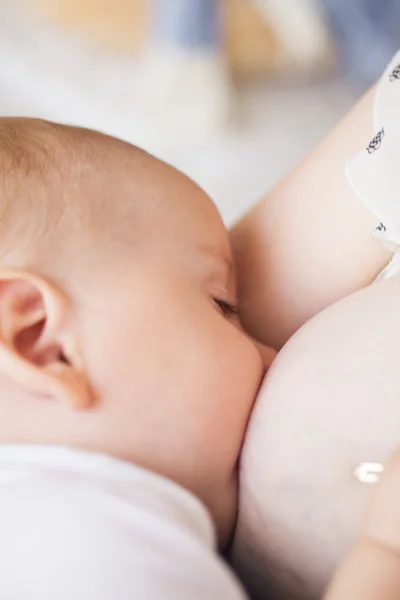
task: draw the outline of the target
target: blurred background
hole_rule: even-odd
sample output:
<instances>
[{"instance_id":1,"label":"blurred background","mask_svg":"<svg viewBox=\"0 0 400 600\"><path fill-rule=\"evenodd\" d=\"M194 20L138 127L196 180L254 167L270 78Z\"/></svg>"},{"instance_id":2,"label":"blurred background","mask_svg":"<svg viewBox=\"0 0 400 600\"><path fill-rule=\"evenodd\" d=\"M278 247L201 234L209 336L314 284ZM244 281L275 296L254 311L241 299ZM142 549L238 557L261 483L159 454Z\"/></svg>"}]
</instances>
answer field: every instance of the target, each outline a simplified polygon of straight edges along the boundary
<instances>
[{"instance_id":1,"label":"blurred background","mask_svg":"<svg viewBox=\"0 0 400 600\"><path fill-rule=\"evenodd\" d=\"M98 129L142 146L181 169L197 181L214 199L228 224L235 220L286 171L321 139L380 73L400 43L400 0L0 0L0 115L36 116Z\"/></svg>"}]
</instances>

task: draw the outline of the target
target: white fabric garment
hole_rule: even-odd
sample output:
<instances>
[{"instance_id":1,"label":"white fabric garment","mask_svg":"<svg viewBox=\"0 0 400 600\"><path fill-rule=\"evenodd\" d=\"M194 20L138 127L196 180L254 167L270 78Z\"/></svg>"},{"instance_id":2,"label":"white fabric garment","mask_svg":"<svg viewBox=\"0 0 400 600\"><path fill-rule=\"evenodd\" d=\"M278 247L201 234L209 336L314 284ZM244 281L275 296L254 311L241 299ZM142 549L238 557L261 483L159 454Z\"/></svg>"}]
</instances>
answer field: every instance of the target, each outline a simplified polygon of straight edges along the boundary
<instances>
[{"instance_id":1,"label":"white fabric garment","mask_svg":"<svg viewBox=\"0 0 400 600\"><path fill-rule=\"evenodd\" d=\"M400 101L400 51L393 58L386 69L377 87L374 106L374 125L375 135L366 147L355 157L349 160L347 167L347 175L350 183L357 195L377 217L377 226L372 236L386 245L394 254L393 259L376 280L386 279L400 272L400 117L399 113Z\"/></svg>"},{"instance_id":2,"label":"white fabric garment","mask_svg":"<svg viewBox=\"0 0 400 600\"><path fill-rule=\"evenodd\" d=\"M235 578L216 553L213 525L207 511L195 497L170 481L130 464L104 456L58 447L0 445L0 600L244 600L245 596Z\"/></svg>"}]
</instances>

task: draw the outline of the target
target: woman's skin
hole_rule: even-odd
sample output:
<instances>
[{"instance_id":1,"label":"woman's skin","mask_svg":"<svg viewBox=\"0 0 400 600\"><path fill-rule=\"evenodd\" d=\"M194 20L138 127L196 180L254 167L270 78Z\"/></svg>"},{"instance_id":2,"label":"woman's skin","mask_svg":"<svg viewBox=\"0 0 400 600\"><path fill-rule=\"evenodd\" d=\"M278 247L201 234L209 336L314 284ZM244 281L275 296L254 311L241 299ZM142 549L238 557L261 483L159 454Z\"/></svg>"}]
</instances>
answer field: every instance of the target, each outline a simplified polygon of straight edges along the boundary
<instances>
[{"instance_id":1,"label":"woman's skin","mask_svg":"<svg viewBox=\"0 0 400 600\"><path fill-rule=\"evenodd\" d=\"M247 330L262 342L279 349L301 325L330 304L371 283L390 259L390 253L370 237L369 233L378 225L376 217L356 198L346 179L344 170L347 159L367 144L373 135L372 120L372 106L374 94L373 88L365 96L319 147L262 199L232 230L231 237L239 278L239 294L242 305L242 319Z\"/></svg>"},{"instance_id":2,"label":"woman's skin","mask_svg":"<svg viewBox=\"0 0 400 600\"><path fill-rule=\"evenodd\" d=\"M397 452L385 466L385 472L379 485L373 492L367 516L363 524L359 538L336 574L326 595L325 600L353 600L358 597L367 600L397 600L400 595L400 513L399 509L400 497L400 452Z\"/></svg>"},{"instance_id":3,"label":"woman's skin","mask_svg":"<svg viewBox=\"0 0 400 600\"><path fill-rule=\"evenodd\" d=\"M373 486L360 483L352 473L363 462L385 462L400 444L400 317L400 276L364 288L337 302L314 317L296 332L278 355L268 372L251 415L241 456L239 508L238 520L233 547L233 561L235 567L251 592L253 600L313 600L320 599L337 566L357 538ZM395 497L400 497L400 473L399 469L398 490Z\"/></svg>"},{"instance_id":4,"label":"woman's skin","mask_svg":"<svg viewBox=\"0 0 400 600\"><path fill-rule=\"evenodd\" d=\"M257 600L313 600L321 597L340 559L352 548L327 593L326 600L394 600L400 596L400 452L386 468L383 483L374 489L357 481L352 472L363 461L385 461L400 443L400 411L398 399L400 390L400 277L370 285L393 255L369 235L379 222L355 195L345 177L345 161L368 144L374 133L372 123L374 92L372 88L326 140L234 227L230 235L237 265L243 324L256 339L280 349L289 340L269 371L250 419L242 454L239 517L233 548L233 564ZM373 501L366 519L362 518L372 490Z\"/></svg>"}]
</instances>

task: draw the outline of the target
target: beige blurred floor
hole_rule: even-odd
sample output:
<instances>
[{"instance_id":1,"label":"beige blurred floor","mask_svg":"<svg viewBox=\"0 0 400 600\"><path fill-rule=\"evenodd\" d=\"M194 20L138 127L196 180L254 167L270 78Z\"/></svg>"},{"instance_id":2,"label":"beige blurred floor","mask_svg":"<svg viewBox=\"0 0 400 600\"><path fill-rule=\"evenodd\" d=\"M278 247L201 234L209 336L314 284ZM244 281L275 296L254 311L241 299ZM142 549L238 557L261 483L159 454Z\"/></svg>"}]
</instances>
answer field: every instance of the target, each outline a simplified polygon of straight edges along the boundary
<instances>
[{"instance_id":1,"label":"beige blurred floor","mask_svg":"<svg viewBox=\"0 0 400 600\"><path fill-rule=\"evenodd\" d=\"M76 42L72 43L69 37L27 16L22 17L6 4L0 6L0 115L19 114L37 116L94 127L132 140L140 139L145 146L180 168L201 184L215 200L227 223L231 223L243 212L291 166L318 142L355 100L340 81L322 81L305 84L295 80L283 82L271 81L263 85L242 86L236 93L241 125L212 140L178 144L170 142L161 131L158 138L153 135L146 139L146 128L136 113L128 93L135 88L136 74L134 64L101 54Z\"/></svg>"}]
</instances>

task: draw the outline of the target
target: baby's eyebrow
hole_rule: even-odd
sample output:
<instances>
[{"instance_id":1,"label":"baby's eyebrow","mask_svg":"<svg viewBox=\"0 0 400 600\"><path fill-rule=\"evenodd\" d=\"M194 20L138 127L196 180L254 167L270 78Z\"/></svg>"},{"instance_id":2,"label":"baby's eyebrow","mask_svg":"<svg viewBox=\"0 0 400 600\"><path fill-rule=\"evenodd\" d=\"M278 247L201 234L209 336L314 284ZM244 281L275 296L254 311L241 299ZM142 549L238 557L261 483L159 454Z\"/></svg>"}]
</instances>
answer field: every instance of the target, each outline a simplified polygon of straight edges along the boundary
<instances>
[{"instance_id":1,"label":"baby's eyebrow","mask_svg":"<svg viewBox=\"0 0 400 600\"><path fill-rule=\"evenodd\" d=\"M232 259L228 253L223 251L220 247L216 247L211 245L209 245L200 247L200 252L204 255L209 257L216 261L220 262L228 272L229 277L234 276L235 272L234 264Z\"/></svg>"}]
</instances>

